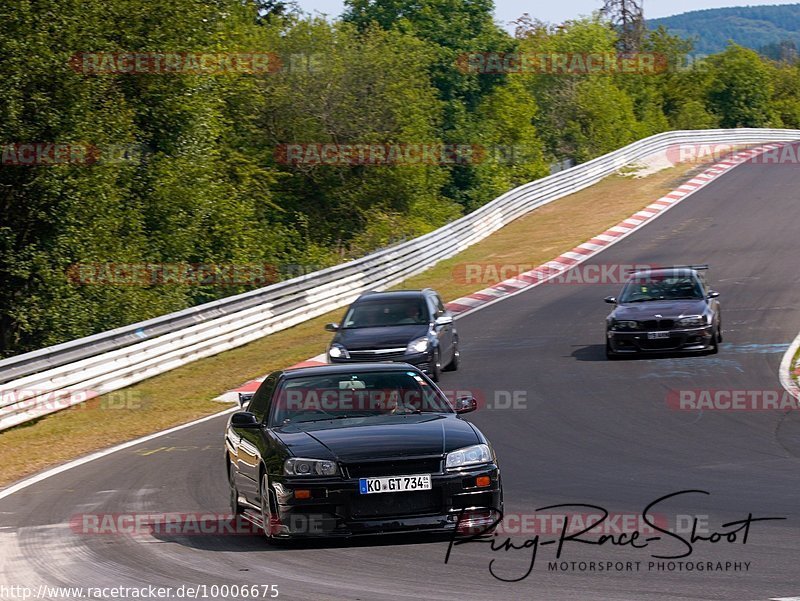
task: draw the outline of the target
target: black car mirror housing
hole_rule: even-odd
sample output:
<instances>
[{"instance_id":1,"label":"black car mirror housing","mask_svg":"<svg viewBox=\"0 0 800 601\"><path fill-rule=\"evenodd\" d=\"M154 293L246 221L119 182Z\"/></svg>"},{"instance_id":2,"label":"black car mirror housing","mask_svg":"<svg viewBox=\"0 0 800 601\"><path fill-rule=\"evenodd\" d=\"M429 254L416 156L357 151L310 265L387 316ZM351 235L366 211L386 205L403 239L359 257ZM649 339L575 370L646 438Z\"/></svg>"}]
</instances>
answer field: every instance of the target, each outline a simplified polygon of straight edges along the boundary
<instances>
[{"instance_id":1,"label":"black car mirror housing","mask_svg":"<svg viewBox=\"0 0 800 601\"><path fill-rule=\"evenodd\" d=\"M261 424L255 414L248 412L236 412L231 418L231 426L237 428L259 428Z\"/></svg>"},{"instance_id":2,"label":"black car mirror housing","mask_svg":"<svg viewBox=\"0 0 800 601\"><path fill-rule=\"evenodd\" d=\"M327 323L329 324L325 324L324 328L326 331L333 332L337 332L339 329L339 325L335 323Z\"/></svg>"},{"instance_id":3,"label":"black car mirror housing","mask_svg":"<svg viewBox=\"0 0 800 601\"><path fill-rule=\"evenodd\" d=\"M720 293L716 291L711 290L708 294L708 298L711 299L716 298L720 296Z\"/></svg>"},{"instance_id":4,"label":"black car mirror housing","mask_svg":"<svg viewBox=\"0 0 800 601\"><path fill-rule=\"evenodd\" d=\"M615 304L618 302L617 301L616 297L610 296L604 298L604 302L611 304Z\"/></svg>"}]
</instances>

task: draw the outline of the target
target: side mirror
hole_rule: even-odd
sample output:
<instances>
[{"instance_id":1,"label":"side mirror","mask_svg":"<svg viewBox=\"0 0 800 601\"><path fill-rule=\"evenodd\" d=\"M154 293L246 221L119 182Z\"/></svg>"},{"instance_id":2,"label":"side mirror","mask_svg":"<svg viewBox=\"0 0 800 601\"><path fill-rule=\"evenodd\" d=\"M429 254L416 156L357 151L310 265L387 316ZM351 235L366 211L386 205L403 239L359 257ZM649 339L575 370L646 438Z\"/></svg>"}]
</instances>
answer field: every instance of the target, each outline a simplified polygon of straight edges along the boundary
<instances>
[{"instance_id":1,"label":"side mirror","mask_svg":"<svg viewBox=\"0 0 800 601\"><path fill-rule=\"evenodd\" d=\"M716 291L711 290L708 294L708 298L711 299L716 298L720 296L720 293Z\"/></svg>"},{"instance_id":2,"label":"side mirror","mask_svg":"<svg viewBox=\"0 0 800 601\"><path fill-rule=\"evenodd\" d=\"M439 326L449 325L453 323L453 317L447 314L443 314L435 319L434 325Z\"/></svg>"},{"instance_id":3,"label":"side mirror","mask_svg":"<svg viewBox=\"0 0 800 601\"><path fill-rule=\"evenodd\" d=\"M253 392L238 392L238 399L240 407L242 407L251 400L255 393Z\"/></svg>"},{"instance_id":4,"label":"side mirror","mask_svg":"<svg viewBox=\"0 0 800 601\"><path fill-rule=\"evenodd\" d=\"M260 424L255 414L248 412L236 412L231 418L231 426L235 428L259 428Z\"/></svg>"},{"instance_id":5,"label":"side mirror","mask_svg":"<svg viewBox=\"0 0 800 601\"><path fill-rule=\"evenodd\" d=\"M612 296L609 296L604 298L604 302L611 304L615 304L618 302L617 301L616 297Z\"/></svg>"},{"instance_id":6,"label":"side mirror","mask_svg":"<svg viewBox=\"0 0 800 601\"><path fill-rule=\"evenodd\" d=\"M324 326L324 330L331 332L337 332L339 329L339 325L336 323L329 323Z\"/></svg>"},{"instance_id":7,"label":"side mirror","mask_svg":"<svg viewBox=\"0 0 800 601\"><path fill-rule=\"evenodd\" d=\"M455 404L455 410L457 414L462 414L471 412L477 410L477 403L476 399L472 396L459 397L461 398L456 399Z\"/></svg>"}]
</instances>

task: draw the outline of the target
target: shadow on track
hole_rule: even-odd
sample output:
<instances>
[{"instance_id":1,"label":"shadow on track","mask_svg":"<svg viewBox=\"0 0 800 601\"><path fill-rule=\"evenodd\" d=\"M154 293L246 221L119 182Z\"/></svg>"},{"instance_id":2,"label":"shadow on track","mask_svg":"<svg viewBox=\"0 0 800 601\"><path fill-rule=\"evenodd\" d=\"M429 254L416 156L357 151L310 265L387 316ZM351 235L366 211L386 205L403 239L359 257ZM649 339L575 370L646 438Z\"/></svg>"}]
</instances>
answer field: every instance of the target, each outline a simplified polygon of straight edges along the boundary
<instances>
[{"instance_id":1,"label":"shadow on track","mask_svg":"<svg viewBox=\"0 0 800 601\"><path fill-rule=\"evenodd\" d=\"M580 346L573 351L570 356L578 361L587 362L604 362L613 363L629 361L642 361L658 359L691 358L714 357L707 351L683 352L649 352L646 354L641 354L619 355L613 359L608 359L605 354L605 346L602 344L591 344L593 345Z\"/></svg>"},{"instance_id":2,"label":"shadow on track","mask_svg":"<svg viewBox=\"0 0 800 601\"><path fill-rule=\"evenodd\" d=\"M406 533L375 535L366 535L349 537L300 540L280 540L269 542L261 533L199 534L176 534L160 532L155 532L151 535L158 541L177 544L186 547L201 550L239 552L281 551L286 552L326 548L331 549L361 547L365 548L417 544L424 544L448 542L452 535L445 533Z\"/></svg>"}]
</instances>

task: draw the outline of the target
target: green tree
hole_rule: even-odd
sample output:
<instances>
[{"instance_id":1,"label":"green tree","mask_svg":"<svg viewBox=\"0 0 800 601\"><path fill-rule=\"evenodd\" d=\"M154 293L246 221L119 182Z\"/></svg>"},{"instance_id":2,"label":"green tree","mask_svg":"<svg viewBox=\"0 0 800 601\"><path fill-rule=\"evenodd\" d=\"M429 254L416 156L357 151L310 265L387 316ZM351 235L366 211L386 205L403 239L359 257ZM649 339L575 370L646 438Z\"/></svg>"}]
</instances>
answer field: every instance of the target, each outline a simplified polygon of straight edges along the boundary
<instances>
[{"instance_id":1,"label":"green tree","mask_svg":"<svg viewBox=\"0 0 800 601\"><path fill-rule=\"evenodd\" d=\"M765 127L771 125L772 117L770 103L772 92L772 84L769 68L756 52L731 43L725 51L708 59L707 64L711 74L710 86L707 92L707 102L710 110L718 116L721 127Z\"/></svg>"}]
</instances>

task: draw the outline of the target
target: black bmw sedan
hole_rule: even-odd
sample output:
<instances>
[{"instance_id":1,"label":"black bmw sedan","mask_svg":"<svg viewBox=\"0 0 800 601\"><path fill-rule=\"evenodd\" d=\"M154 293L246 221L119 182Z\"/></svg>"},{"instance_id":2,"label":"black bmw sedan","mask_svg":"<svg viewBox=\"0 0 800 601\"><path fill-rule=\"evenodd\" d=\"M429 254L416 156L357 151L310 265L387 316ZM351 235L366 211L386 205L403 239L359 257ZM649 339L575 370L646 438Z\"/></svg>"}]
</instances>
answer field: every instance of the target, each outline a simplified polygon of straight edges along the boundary
<instances>
[{"instance_id":1,"label":"black bmw sedan","mask_svg":"<svg viewBox=\"0 0 800 601\"><path fill-rule=\"evenodd\" d=\"M683 351L704 351L716 353L722 338L722 326L719 293L709 288L705 273L707 265L691 265L647 269L631 274L619 297L607 297L604 301L617 305L606 319L606 356L611 359L622 355L646 352Z\"/></svg>"},{"instance_id":2,"label":"black bmw sedan","mask_svg":"<svg viewBox=\"0 0 800 601\"><path fill-rule=\"evenodd\" d=\"M434 531L466 534L493 523L502 511L502 490L499 468L491 445L482 433L460 416L477 408L475 398L463 397L452 403L423 372L405 363L366 363L355 365L330 365L273 372L267 377L246 405L246 410L232 414L225 433L226 459L232 510L262 528L269 539L345 536L402 532Z\"/></svg>"}]
</instances>

